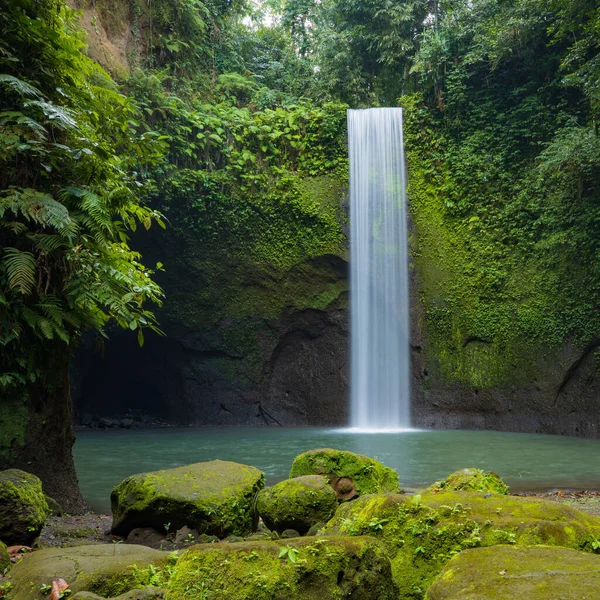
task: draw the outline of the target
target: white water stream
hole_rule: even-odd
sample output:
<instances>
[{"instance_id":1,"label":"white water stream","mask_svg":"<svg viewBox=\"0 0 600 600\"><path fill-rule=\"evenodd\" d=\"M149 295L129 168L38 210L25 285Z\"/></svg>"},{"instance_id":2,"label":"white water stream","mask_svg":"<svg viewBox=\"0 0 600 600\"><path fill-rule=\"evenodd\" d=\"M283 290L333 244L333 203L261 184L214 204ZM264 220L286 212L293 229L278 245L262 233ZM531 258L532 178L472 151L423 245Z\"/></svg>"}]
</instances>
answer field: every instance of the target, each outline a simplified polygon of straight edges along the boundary
<instances>
[{"instance_id":1,"label":"white water stream","mask_svg":"<svg viewBox=\"0 0 600 600\"><path fill-rule=\"evenodd\" d=\"M409 313L406 202L406 181L403 145L402 108L378 108L348 111L350 175L351 280L351 427L362 430L396 430L410 428L409 341Z\"/></svg>"}]
</instances>

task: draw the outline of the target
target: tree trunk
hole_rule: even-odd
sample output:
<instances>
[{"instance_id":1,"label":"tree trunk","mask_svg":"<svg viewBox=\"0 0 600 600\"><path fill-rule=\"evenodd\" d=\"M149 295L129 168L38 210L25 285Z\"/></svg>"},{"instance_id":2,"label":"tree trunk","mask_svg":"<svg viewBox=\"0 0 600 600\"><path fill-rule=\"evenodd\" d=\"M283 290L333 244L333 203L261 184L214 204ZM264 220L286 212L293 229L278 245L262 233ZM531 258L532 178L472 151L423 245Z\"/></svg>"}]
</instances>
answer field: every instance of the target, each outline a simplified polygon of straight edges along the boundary
<instances>
[{"instance_id":1,"label":"tree trunk","mask_svg":"<svg viewBox=\"0 0 600 600\"><path fill-rule=\"evenodd\" d=\"M65 343L53 343L42 371L44 379L28 386L27 400L10 400L0 399L0 427L3 431L0 437L0 469L18 468L38 476L42 480L44 492L56 500L67 513L75 514L83 512L86 507L79 490L72 454L72 449L75 439L72 424L72 408L69 377L70 349Z\"/></svg>"}]
</instances>

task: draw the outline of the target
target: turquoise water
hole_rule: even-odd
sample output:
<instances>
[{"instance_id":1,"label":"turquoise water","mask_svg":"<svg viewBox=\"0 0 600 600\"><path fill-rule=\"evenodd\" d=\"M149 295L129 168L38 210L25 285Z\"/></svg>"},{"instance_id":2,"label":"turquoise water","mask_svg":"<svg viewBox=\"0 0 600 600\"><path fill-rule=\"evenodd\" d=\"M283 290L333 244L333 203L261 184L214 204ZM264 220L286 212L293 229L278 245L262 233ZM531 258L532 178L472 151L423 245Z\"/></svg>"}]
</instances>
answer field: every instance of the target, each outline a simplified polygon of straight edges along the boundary
<instances>
[{"instance_id":1,"label":"turquoise water","mask_svg":"<svg viewBox=\"0 0 600 600\"><path fill-rule=\"evenodd\" d=\"M303 451L321 447L343 449L375 457L398 472L402 486L413 488L423 487L460 468L473 467L496 471L515 491L548 491L554 489L600 489L600 440L554 436L475 431L409 431L394 433L361 433L344 430L301 428L275 428L125 430L78 432L74 451L75 461L82 493L94 511L106 513L110 511L110 492L112 487L131 474L217 459L228 460L254 465L264 471L268 485L287 478L294 457Z\"/></svg>"}]
</instances>

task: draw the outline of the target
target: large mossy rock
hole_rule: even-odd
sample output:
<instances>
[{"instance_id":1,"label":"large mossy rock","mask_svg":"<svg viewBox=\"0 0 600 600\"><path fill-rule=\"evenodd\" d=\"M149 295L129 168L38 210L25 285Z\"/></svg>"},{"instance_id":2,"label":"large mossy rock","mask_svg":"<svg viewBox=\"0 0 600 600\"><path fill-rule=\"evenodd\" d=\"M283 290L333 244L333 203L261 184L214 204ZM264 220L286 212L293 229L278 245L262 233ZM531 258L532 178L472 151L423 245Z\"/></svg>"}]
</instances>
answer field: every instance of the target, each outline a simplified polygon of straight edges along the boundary
<instances>
[{"instance_id":1,"label":"large mossy rock","mask_svg":"<svg viewBox=\"0 0 600 600\"><path fill-rule=\"evenodd\" d=\"M0 574L10 565L10 556L7 549L6 545L0 541Z\"/></svg>"},{"instance_id":2,"label":"large mossy rock","mask_svg":"<svg viewBox=\"0 0 600 600\"><path fill-rule=\"evenodd\" d=\"M453 473L443 480L432 484L425 492L436 491L457 491L484 492L502 494L507 494L509 488L495 472L485 472L479 469L471 468L464 468Z\"/></svg>"},{"instance_id":3,"label":"large mossy rock","mask_svg":"<svg viewBox=\"0 0 600 600\"><path fill-rule=\"evenodd\" d=\"M46 497L43 492L41 480L36 476L17 469L11 469L0 472L0 540L9 545L23 544L28 545L39 535L50 512Z\"/></svg>"},{"instance_id":4,"label":"large mossy rock","mask_svg":"<svg viewBox=\"0 0 600 600\"><path fill-rule=\"evenodd\" d=\"M9 579L14 587L11 593L11 600L41 600L48 597L40 592L40 585L50 584L54 578L60 577L69 583L72 592L87 591L109 598L117 596L135 588L143 588L149 586L152 575L156 578L162 569L166 569L170 554L142 546L117 544L105 545L81 546L74 548L55 548L36 551L15 565L10 572ZM152 570L145 570L149 565L153 565Z\"/></svg>"},{"instance_id":5,"label":"large mossy rock","mask_svg":"<svg viewBox=\"0 0 600 600\"><path fill-rule=\"evenodd\" d=\"M470 600L474 599L497 600L514 600L519 598L529 600L594 600L600 596L600 557L570 549L543 546L529 547L495 546L495 547L466 550L453 557L427 592L426 600Z\"/></svg>"},{"instance_id":6,"label":"large mossy rock","mask_svg":"<svg viewBox=\"0 0 600 600\"><path fill-rule=\"evenodd\" d=\"M453 554L472 547L508 544L529 545L543 544L590 550L595 540L600 538L600 518L591 516L570 507L556 502L486 493L445 492L410 497L396 494L381 494L364 496L350 503L341 504L332 520L321 530L320 535L374 535L386 542L391 560L394 576L404 598L421 598L427 588Z\"/></svg>"},{"instance_id":7,"label":"large mossy rock","mask_svg":"<svg viewBox=\"0 0 600 600\"><path fill-rule=\"evenodd\" d=\"M316 475L309 475L282 481L273 487L260 491L257 498L257 511L269 529L280 532L289 529L293 529L304 535L314 524L327 522L334 514L338 505L336 494L328 482L327 477Z\"/></svg>"},{"instance_id":8,"label":"large mossy rock","mask_svg":"<svg viewBox=\"0 0 600 600\"><path fill-rule=\"evenodd\" d=\"M257 517L254 506L256 494L264 487L264 474L254 467L231 462L216 460L173 469L140 474L129 477L113 489L111 496L113 519L113 533L126 537L134 528L151 527L159 531L175 531L185 526L195 529L200 533L225 537L231 534L243 536L249 534L257 527Z\"/></svg>"},{"instance_id":9,"label":"large mossy rock","mask_svg":"<svg viewBox=\"0 0 600 600\"><path fill-rule=\"evenodd\" d=\"M380 543L372 538L322 538L307 537L273 542L249 542L195 546L181 556L169 585L167 600L201 600L205 598L221 598L229 600L340 600L397 600L397 590L392 578L390 563Z\"/></svg>"},{"instance_id":10,"label":"large mossy rock","mask_svg":"<svg viewBox=\"0 0 600 600\"><path fill-rule=\"evenodd\" d=\"M398 474L392 469L369 457L351 452L325 448L308 451L296 457L291 467L290 478L314 474L326 476L334 489L339 499L351 499L357 496L382 492L397 492L399 488Z\"/></svg>"}]
</instances>

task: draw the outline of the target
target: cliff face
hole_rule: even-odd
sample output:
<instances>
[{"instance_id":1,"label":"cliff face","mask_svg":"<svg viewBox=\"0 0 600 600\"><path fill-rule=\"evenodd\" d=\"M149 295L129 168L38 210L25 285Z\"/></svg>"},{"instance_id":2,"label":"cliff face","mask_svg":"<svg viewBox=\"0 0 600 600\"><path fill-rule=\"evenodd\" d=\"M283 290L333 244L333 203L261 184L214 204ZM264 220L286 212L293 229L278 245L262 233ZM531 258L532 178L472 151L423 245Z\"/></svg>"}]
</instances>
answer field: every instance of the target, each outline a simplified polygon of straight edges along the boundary
<instances>
[{"instance_id":1,"label":"cliff face","mask_svg":"<svg viewBox=\"0 0 600 600\"><path fill-rule=\"evenodd\" d=\"M79 420L87 414L106 416L144 414L179 425L344 425L348 415L348 305L346 174L341 162L329 173L310 177L291 168L256 187L227 186L211 171L181 170L168 194L154 201L170 220L169 230L138 239L146 264L162 262L166 270L157 277L168 295L160 318L166 337L149 337L141 350L131 335L118 334L100 350L85 346L75 361L73 393ZM409 200L412 219L411 235L412 397L414 426L429 428L473 428L597 436L600 432L597 291L565 242L540 234L525 252L517 237L531 234L522 228L523 215L530 209L507 197L486 196L467 216L448 210L451 182L443 160L430 158L425 172L422 156L440 156L437 139L429 143L421 125L408 123ZM82 5L91 56L115 73L127 71L128 56L143 53L149 30L148 18L118 1ZM337 161L344 152L343 109L330 112ZM501 212L497 205L511 202L515 213ZM541 221L553 211L550 201L541 211Z\"/></svg>"},{"instance_id":2,"label":"cliff face","mask_svg":"<svg viewBox=\"0 0 600 600\"><path fill-rule=\"evenodd\" d=\"M593 334L596 315L589 302L595 291L585 286L586 265L570 262L562 253L521 255L512 248L495 240L484 225L455 218L444 209L443 194L426 180L418 169L413 167L409 193L413 220L412 239L412 375L413 425L424 428L483 429L590 436L600 435L599 341Z\"/></svg>"},{"instance_id":3,"label":"cliff face","mask_svg":"<svg viewBox=\"0 0 600 600\"><path fill-rule=\"evenodd\" d=\"M106 417L144 416L180 425L216 426L341 425L347 421L349 343L347 299L348 280L345 241L337 244L338 252L326 252L283 267L245 257L232 257L232 250L212 241L222 262L210 259L206 240L194 230L173 222L170 230L144 237L142 250L145 260L164 262L164 272L159 276L167 297L159 317L166 337L148 336L143 348L138 348L133 335L121 334L110 340L100 349L84 348L75 361L74 396L79 418L88 423L90 415ZM347 194L345 187L329 177L305 181L324 212L334 211L343 227Z\"/></svg>"}]
</instances>

